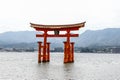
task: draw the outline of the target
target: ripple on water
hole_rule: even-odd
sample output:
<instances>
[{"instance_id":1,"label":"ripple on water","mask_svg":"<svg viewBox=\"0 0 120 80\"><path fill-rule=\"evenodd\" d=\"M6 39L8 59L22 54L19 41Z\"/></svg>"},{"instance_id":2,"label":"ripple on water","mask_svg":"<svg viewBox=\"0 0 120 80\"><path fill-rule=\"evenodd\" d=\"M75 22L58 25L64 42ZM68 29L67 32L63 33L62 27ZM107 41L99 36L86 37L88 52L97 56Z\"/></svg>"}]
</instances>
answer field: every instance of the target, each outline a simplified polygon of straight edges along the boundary
<instances>
[{"instance_id":1,"label":"ripple on water","mask_svg":"<svg viewBox=\"0 0 120 80\"><path fill-rule=\"evenodd\" d=\"M120 54L75 54L75 62L73 63L64 64L63 61L63 57L64 55L60 53L52 53L51 56L51 61L48 63L42 63L38 64L37 61L37 53L7 53L1 52L0 55L0 80L64 80L62 79L67 80L120 80Z\"/></svg>"}]
</instances>

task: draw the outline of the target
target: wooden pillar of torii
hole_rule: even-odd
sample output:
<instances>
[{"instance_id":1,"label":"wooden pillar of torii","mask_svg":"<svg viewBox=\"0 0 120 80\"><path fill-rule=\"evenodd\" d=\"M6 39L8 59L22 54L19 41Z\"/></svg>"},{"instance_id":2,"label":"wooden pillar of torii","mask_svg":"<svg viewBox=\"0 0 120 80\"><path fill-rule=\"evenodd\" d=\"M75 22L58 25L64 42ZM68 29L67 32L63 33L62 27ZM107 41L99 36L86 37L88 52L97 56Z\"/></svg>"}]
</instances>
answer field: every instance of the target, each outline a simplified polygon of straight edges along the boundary
<instances>
[{"instance_id":1,"label":"wooden pillar of torii","mask_svg":"<svg viewBox=\"0 0 120 80\"><path fill-rule=\"evenodd\" d=\"M36 29L36 31L42 31L45 33L41 34L36 34L36 37L43 37L44 39L43 44L42 42L38 42L38 63L43 62L49 62L50 60L50 44L51 43L47 42L47 38L50 37L65 37L67 38L65 42L64 43L64 63L74 62L74 42L70 42L70 37L77 37L80 35L78 34L74 34L70 33L71 31L80 30L78 29L84 27L85 23L86 22L82 22L82 23L73 24L63 25L45 25L39 24L29 23L32 25L30 26ZM48 31L54 31L54 34L48 34ZM64 34L60 34L60 31L66 31L66 33Z\"/></svg>"}]
</instances>

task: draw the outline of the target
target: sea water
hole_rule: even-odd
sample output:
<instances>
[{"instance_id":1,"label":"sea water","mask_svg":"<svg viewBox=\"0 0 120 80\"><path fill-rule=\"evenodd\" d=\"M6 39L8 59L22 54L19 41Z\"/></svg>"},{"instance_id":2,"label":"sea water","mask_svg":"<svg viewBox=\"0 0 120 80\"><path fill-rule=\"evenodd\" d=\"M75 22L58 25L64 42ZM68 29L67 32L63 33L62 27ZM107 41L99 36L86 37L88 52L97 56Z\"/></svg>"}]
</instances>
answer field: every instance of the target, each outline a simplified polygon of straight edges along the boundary
<instances>
[{"instance_id":1,"label":"sea water","mask_svg":"<svg viewBox=\"0 0 120 80\"><path fill-rule=\"evenodd\" d=\"M37 52L0 52L0 80L120 80L120 54L104 54L106 53L101 54L95 53L75 53L75 61L74 63L70 63L64 64L63 62L64 54L62 53L51 53L50 62L44 63L39 63L38 65L38 59L37 61L38 56Z\"/></svg>"}]
</instances>

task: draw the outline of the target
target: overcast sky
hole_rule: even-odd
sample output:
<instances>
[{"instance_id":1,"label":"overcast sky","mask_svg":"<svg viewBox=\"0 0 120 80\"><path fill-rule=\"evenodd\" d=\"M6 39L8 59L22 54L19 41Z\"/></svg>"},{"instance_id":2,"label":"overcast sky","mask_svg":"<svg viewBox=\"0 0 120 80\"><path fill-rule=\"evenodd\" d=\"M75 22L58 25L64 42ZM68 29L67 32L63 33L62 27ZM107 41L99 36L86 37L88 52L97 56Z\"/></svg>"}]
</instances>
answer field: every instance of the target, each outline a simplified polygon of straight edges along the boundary
<instances>
[{"instance_id":1,"label":"overcast sky","mask_svg":"<svg viewBox=\"0 0 120 80\"><path fill-rule=\"evenodd\" d=\"M45 24L69 24L78 23L86 21L86 25L84 29L80 30L82 31L91 29L96 30L96 29L113 28L120 28L120 0L0 0L0 33L2 32L11 31L35 30L31 28L29 23L32 22L32 23Z\"/></svg>"}]
</instances>

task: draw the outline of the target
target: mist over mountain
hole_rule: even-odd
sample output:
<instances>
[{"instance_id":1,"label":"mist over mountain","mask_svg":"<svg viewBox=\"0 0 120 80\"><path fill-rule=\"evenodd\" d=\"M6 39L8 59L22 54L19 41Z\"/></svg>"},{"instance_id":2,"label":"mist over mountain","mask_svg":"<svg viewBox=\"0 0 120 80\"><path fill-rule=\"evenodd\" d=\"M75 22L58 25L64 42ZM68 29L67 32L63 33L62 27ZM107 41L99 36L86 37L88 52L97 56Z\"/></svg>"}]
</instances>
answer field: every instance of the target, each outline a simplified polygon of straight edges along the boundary
<instances>
[{"instance_id":1,"label":"mist over mountain","mask_svg":"<svg viewBox=\"0 0 120 80\"><path fill-rule=\"evenodd\" d=\"M86 47L91 46L120 46L120 28L107 28L109 29L99 30L94 31L88 30L86 31L82 34L80 36L77 42L78 46Z\"/></svg>"},{"instance_id":2,"label":"mist over mountain","mask_svg":"<svg viewBox=\"0 0 120 80\"><path fill-rule=\"evenodd\" d=\"M0 42L1 40L0 44L1 42L5 44L5 43L8 44L22 43L28 43L35 42L36 41L36 37L35 36L36 32L34 31L20 31L16 32L9 32L1 33L0 36Z\"/></svg>"},{"instance_id":3,"label":"mist over mountain","mask_svg":"<svg viewBox=\"0 0 120 80\"><path fill-rule=\"evenodd\" d=\"M75 46L80 47L84 47L99 46L120 46L120 28L107 28L109 29L97 30L88 30L81 34L80 35L78 38L71 38L71 41L75 42ZM9 32L1 33L0 36L0 47L9 47L7 46L12 47L37 47L37 42L38 40L42 41L43 38L36 38L36 32L34 31L20 31L16 32ZM48 38L48 42L51 42L51 47L63 47L63 41L66 41L66 38Z\"/></svg>"}]
</instances>

